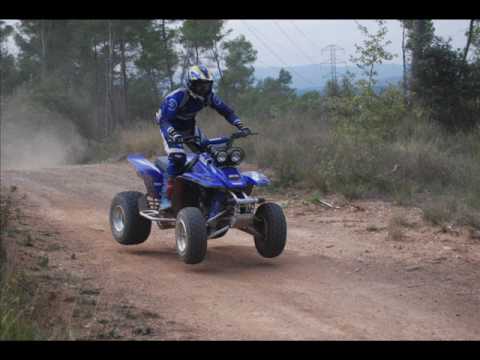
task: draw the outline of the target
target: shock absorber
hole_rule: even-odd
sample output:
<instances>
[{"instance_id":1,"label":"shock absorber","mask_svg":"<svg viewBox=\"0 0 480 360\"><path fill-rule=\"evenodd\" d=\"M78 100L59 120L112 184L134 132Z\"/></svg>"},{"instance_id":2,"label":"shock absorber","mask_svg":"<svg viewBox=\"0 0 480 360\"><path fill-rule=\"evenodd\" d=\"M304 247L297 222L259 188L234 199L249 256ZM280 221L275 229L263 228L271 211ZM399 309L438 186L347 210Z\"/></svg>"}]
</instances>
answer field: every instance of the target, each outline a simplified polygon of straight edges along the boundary
<instances>
[{"instance_id":1,"label":"shock absorber","mask_svg":"<svg viewBox=\"0 0 480 360\"><path fill-rule=\"evenodd\" d=\"M167 182L167 187L166 192L168 199L172 199L174 187L174 180L175 180L173 176L169 176Z\"/></svg>"},{"instance_id":2,"label":"shock absorber","mask_svg":"<svg viewBox=\"0 0 480 360\"><path fill-rule=\"evenodd\" d=\"M152 210L156 210L158 211L160 207L160 204L159 199L152 196L151 195L147 195L146 197L147 203L148 208Z\"/></svg>"}]
</instances>

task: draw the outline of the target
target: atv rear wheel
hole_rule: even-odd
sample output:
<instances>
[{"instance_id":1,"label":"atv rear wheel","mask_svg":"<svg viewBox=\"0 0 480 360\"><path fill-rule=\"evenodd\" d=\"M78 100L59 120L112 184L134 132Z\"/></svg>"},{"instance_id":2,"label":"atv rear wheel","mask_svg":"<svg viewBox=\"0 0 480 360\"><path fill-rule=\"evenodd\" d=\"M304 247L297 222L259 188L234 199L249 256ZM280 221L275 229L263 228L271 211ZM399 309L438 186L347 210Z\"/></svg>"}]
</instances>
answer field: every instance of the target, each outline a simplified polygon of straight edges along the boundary
<instances>
[{"instance_id":1,"label":"atv rear wheel","mask_svg":"<svg viewBox=\"0 0 480 360\"><path fill-rule=\"evenodd\" d=\"M179 211L177 216L175 229L177 253L186 264L196 264L201 262L205 258L207 247L207 235L205 218L199 209L195 207L186 207Z\"/></svg>"},{"instance_id":2,"label":"atv rear wheel","mask_svg":"<svg viewBox=\"0 0 480 360\"><path fill-rule=\"evenodd\" d=\"M264 203L258 207L255 213L254 222L254 227L260 235L254 236L255 245L258 252L261 256L268 258L272 258L281 254L286 244L287 230L286 220L282 208L278 205L274 203Z\"/></svg>"},{"instance_id":3,"label":"atv rear wheel","mask_svg":"<svg viewBox=\"0 0 480 360\"><path fill-rule=\"evenodd\" d=\"M117 194L112 201L110 211L110 222L112 234L115 240L122 245L134 245L142 243L148 238L151 230L151 221L143 217L139 214L138 201L143 195L141 192L129 191L127 192L122 192Z\"/></svg>"}]
</instances>

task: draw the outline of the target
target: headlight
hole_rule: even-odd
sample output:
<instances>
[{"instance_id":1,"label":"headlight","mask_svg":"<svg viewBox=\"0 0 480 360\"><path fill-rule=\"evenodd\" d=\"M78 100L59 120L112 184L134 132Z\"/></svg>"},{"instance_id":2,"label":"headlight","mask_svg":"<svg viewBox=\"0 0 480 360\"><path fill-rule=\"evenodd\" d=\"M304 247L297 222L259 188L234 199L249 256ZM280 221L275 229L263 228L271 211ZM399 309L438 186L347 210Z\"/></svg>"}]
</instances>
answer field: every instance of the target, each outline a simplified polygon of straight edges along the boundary
<instances>
[{"instance_id":1,"label":"headlight","mask_svg":"<svg viewBox=\"0 0 480 360\"><path fill-rule=\"evenodd\" d=\"M223 163L227 160L228 156L228 154L224 151L218 151L216 154L216 158L217 162L222 163Z\"/></svg>"},{"instance_id":2,"label":"headlight","mask_svg":"<svg viewBox=\"0 0 480 360\"><path fill-rule=\"evenodd\" d=\"M233 163L237 164L241 162L244 158L245 154L243 150L239 148L235 148L230 151L230 159Z\"/></svg>"}]
</instances>

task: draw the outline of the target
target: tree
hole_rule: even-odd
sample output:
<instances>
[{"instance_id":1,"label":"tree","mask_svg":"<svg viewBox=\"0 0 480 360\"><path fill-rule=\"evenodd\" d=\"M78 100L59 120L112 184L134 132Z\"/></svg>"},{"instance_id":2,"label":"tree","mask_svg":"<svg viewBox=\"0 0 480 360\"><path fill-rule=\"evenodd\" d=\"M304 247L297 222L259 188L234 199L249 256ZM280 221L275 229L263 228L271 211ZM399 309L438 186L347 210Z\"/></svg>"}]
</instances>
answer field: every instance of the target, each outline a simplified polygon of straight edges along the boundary
<instances>
[{"instance_id":1,"label":"tree","mask_svg":"<svg viewBox=\"0 0 480 360\"><path fill-rule=\"evenodd\" d=\"M340 87L337 81L331 79L326 82L325 89L324 89L326 96L331 97L335 97L340 95Z\"/></svg>"},{"instance_id":2,"label":"tree","mask_svg":"<svg viewBox=\"0 0 480 360\"><path fill-rule=\"evenodd\" d=\"M218 84L219 91L223 97L229 101L238 95L246 93L248 89L252 87L254 80L254 69L252 65L256 59L257 52L249 41L242 35L232 40L224 42L222 45L222 49L226 52L225 63L226 68L223 73L223 78Z\"/></svg>"},{"instance_id":3,"label":"tree","mask_svg":"<svg viewBox=\"0 0 480 360\"><path fill-rule=\"evenodd\" d=\"M221 56L218 47L223 38L229 34L231 30L224 30L225 20L185 20L180 28L181 36L181 43L183 44L185 51L183 55L183 66L182 81L185 74L185 69L194 64L197 64L206 60L210 61L216 65L221 78L223 78L223 72L221 66ZM211 53L202 59L202 55L206 53Z\"/></svg>"},{"instance_id":4,"label":"tree","mask_svg":"<svg viewBox=\"0 0 480 360\"><path fill-rule=\"evenodd\" d=\"M169 26L176 21L163 19L158 21L147 21L141 29L137 30L137 42L140 46L137 50L137 57L134 63L140 72L140 75L148 78L151 83L152 89L159 102L161 93L165 91L171 91L175 87L173 76L178 63L178 53L175 48L175 42L178 37L177 31Z\"/></svg>"},{"instance_id":5,"label":"tree","mask_svg":"<svg viewBox=\"0 0 480 360\"><path fill-rule=\"evenodd\" d=\"M407 31L407 35L408 39L406 44L406 48L411 54L411 65L409 87L410 90L415 96L422 92L423 84L417 80L425 70L421 65L425 53L430 47L435 37L433 32L435 31L432 20L421 19L423 20L414 20L406 21L405 24Z\"/></svg>"},{"instance_id":6,"label":"tree","mask_svg":"<svg viewBox=\"0 0 480 360\"><path fill-rule=\"evenodd\" d=\"M454 51L450 43L442 39L436 38L431 45L423 53L417 67L423 70L417 74L417 81L421 86L418 95L419 103L429 110L433 119L439 122L451 131L462 129L469 130L476 126L480 121L478 117L480 110L480 64L476 63L469 64L464 61L464 50Z\"/></svg>"},{"instance_id":7,"label":"tree","mask_svg":"<svg viewBox=\"0 0 480 360\"><path fill-rule=\"evenodd\" d=\"M174 85L173 78L173 68L176 64L178 60L177 55L175 51L172 46L172 40L174 40L176 36L176 32L172 29L168 29L167 24L169 23L164 18L161 22L161 35L163 48L163 52L165 57L165 67L168 77L170 84L170 90L173 90ZM174 20L169 22L174 22Z\"/></svg>"},{"instance_id":8,"label":"tree","mask_svg":"<svg viewBox=\"0 0 480 360\"><path fill-rule=\"evenodd\" d=\"M475 48L474 57L476 61L480 60L480 20L475 20L473 27L472 34L472 38L471 43L472 41L472 46Z\"/></svg>"},{"instance_id":9,"label":"tree","mask_svg":"<svg viewBox=\"0 0 480 360\"><path fill-rule=\"evenodd\" d=\"M356 52L357 56L351 56L351 61L357 64L358 67L362 70L364 75L367 76L368 82L368 88L372 88L375 82L375 77L377 73L374 65L381 64L385 61L393 60L394 55L384 49L392 42L384 40L388 31L384 20L377 20L378 27L377 32L373 34L369 32L367 27L357 24L360 31L366 38L361 45L355 44Z\"/></svg>"},{"instance_id":10,"label":"tree","mask_svg":"<svg viewBox=\"0 0 480 360\"><path fill-rule=\"evenodd\" d=\"M470 20L469 30L467 33L467 41L464 52L463 61L466 62L467 60L468 53L472 38L473 34L474 26L474 21L476 20Z\"/></svg>"},{"instance_id":11,"label":"tree","mask_svg":"<svg viewBox=\"0 0 480 360\"><path fill-rule=\"evenodd\" d=\"M343 97L350 97L354 95L355 93L354 79L355 75L352 72L348 71L347 72L342 78L341 83L339 89L339 95Z\"/></svg>"},{"instance_id":12,"label":"tree","mask_svg":"<svg viewBox=\"0 0 480 360\"><path fill-rule=\"evenodd\" d=\"M14 29L11 25L6 25L4 21L0 20L0 102L3 96L11 94L17 85L19 81L18 75L18 71L16 65L14 56L8 52L6 44L8 39L13 33Z\"/></svg>"},{"instance_id":13,"label":"tree","mask_svg":"<svg viewBox=\"0 0 480 360\"><path fill-rule=\"evenodd\" d=\"M407 49L406 44L407 36L407 32L412 26L412 20L400 20L400 21L402 28L402 46L401 44L402 52L402 57L403 79L402 83L403 95L406 103L408 103L408 86L407 63Z\"/></svg>"},{"instance_id":14,"label":"tree","mask_svg":"<svg viewBox=\"0 0 480 360\"><path fill-rule=\"evenodd\" d=\"M282 68L279 72L278 78L275 79L270 77L265 78L263 81L259 81L256 87L259 99L256 111L267 114L268 117L277 117L288 109L295 98L295 90L291 88L292 78L289 72Z\"/></svg>"}]
</instances>

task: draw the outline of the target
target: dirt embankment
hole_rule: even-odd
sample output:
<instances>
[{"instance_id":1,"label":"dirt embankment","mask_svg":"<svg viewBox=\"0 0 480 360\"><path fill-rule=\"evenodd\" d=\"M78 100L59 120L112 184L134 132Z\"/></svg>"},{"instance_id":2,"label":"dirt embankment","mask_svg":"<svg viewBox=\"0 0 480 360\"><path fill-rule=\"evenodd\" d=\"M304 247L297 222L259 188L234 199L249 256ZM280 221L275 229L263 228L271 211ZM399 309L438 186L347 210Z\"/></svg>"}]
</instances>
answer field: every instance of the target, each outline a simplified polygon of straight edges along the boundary
<instances>
[{"instance_id":1,"label":"dirt embankment","mask_svg":"<svg viewBox=\"0 0 480 360\"><path fill-rule=\"evenodd\" d=\"M178 260L175 251L173 230L160 230L154 226L149 239L143 245L124 247L115 243L111 236L108 221L108 208L115 193L126 190L142 190L143 184L127 164L119 163L31 170L10 170L2 173L2 184L19 186L17 190L27 195L24 203L25 221L33 225L41 235L28 245L19 244L18 248L29 271L43 274L42 290L51 295L51 306L47 308L51 324L65 322L65 338L100 339L413 339L480 339L480 239L466 229L432 227L423 221L420 210L396 207L382 202L360 201L353 204L329 199L338 208L332 209L305 202L305 194L284 194L272 196L285 207L288 223L288 240L285 252L276 259L264 259L257 254L250 236L234 229L224 238L210 241L206 260L199 265L187 266ZM30 259L29 253L47 257L39 266Z\"/></svg>"}]
</instances>

